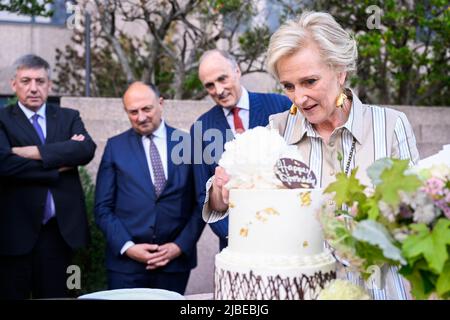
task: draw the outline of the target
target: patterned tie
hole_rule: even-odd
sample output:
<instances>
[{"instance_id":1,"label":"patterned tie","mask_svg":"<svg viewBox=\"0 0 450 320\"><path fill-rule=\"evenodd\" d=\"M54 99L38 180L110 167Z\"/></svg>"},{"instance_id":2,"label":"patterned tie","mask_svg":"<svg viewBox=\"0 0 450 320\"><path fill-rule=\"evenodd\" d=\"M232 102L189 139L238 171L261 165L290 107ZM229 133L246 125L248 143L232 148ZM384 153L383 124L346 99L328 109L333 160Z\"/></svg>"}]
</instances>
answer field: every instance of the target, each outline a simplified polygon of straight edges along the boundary
<instances>
[{"instance_id":1,"label":"patterned tie","mask_svg":"<svg viewBox=\"0 0 450 320\"><path fill-rule=\"evenodd\" d=\"M154 180L153 182L155 189L155 190L157 197L159 197L163 190L165 186L166 182L163 166L158 150L153 140L154 136L155 135L151 135L149 136L148 136L150 140L150 158L153 171Z\"/></svg>"},{"instance_id":2,"label":"patterned tie","mask_svg":"<svg viewBox=\"0 0 450 320\"><path fill-rule=\"evenodd\" d=\"M44 210L44 217L42 223L46 224L50 218L52 218L55 214L55 213L52 209L52 201L53 201L51 192L48 189ZM45 139L43 131L38 121L39 117L37 113L32 116L32 123L40 139L42 144L45 144Z\"/></svg>"},{"instance_id":3,"label":"patterned tie","mask_svg":"<svg viewBox=\"0 0 450 320\"><path fill-rule=\"evenodd\" d=\"M236 134L239 134L245 131L245 129L243 125L242 120L239 115L240 108L236 107L234 107L233 109L232 107L233 118L235 130Z\"/></svg>"}]
</instances>

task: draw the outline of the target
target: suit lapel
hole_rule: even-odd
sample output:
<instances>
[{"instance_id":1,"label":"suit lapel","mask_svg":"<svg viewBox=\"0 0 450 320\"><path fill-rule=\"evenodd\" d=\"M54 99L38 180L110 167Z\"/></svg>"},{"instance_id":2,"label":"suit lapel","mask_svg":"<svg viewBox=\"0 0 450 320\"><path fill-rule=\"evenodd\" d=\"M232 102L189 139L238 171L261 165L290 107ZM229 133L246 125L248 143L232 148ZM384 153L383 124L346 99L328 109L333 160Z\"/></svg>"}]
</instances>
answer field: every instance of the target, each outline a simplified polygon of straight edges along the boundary
<instances>
[{"instance_id":1,"label":"suit lapel","mask_svg":"<svg viewBox=\"0 0 450 320\"><path fill-rule=\"evenodd\" d=\"M56 140L56 136L58 121L57 117L58 117L57 107L53 106L54 105L47 104L46 109L46 125L47 129L46 138L46 142L53 142Z\"/></svg>"},{"instance_id":2,"label":"suit lapel","mask_svg":"<svg viewBox=\"0 0 450 320\"><path fill-rule=\"evenodd\" d=\"M133 129L129 129L129 140L132 154L135 155L140 168L136 168L138 173L139 178L145 187L146 190L150 190L150 192L155 199L156 195L153 183L150 175L149 168L142 143L141 136L135 133Z\"/></svg>"},{"instance_id":3,"label":"suit lapel","mask_svg":"<svg viewBox=\"0 0 450 320\"><path fill-rule=\"evenodd\" d=\"M260 100L257 95L257 94L249 92L249 101L250 105L249 116L249 128L253 128L258 126L262 126L265 122L267 117L265 110Z\"/></svg>"},{"instance_id":4,"label":"suit lapel","mask_svg":"<svg viewBox=\"0 0 450 320\"><path fill-rule=\"evenodd\" d=\"M14 120L22 130L21 130L29 139L31 143L32 141L34 145L41 145L41 141L36 131L30 121L26 116L24 113L17 104L13 106L12 111L12 115Z\"/></svg>"},{"instance_id":5,"label":"suit lapel","mask_svg":"<svg viewBox=\"0 0 450 320\"><path fill-rule=\"evenodd\" d=\"M219 106L215 106L213 110L214 110L214 114L212 116L215 120L215 128L219 129L224 135L224 138L226 133L227 128L229 130L231 130L223 111L223 108Z\"/></svg>"}]
</instances>

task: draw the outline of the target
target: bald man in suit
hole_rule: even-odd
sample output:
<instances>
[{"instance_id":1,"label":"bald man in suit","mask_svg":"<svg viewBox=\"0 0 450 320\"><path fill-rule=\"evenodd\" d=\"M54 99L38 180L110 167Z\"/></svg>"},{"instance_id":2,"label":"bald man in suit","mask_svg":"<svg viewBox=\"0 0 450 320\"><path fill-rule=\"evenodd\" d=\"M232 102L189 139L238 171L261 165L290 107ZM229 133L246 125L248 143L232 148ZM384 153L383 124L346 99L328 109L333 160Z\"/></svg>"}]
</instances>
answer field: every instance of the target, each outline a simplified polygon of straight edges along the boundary
<instances>
[{"instance_id":1,"label":"bald man in suit","mask_svg":"<svg viewBox=\"0 0 450 320\"><path fill-rule=\"evenodd\" d=\"M123 98L124 109L130 121L132 128L108 140L97 176L95 210L96 221L107 240L106 262L108 271L108 284L110 289L127 288L159 288L184 293L191 270L197 264L196 244L205 225L195 199L192 167L190 163L181 163L171 155L177 141L171 137L180 136L189 141L189 134L175 129L166 124L162 118L163 100L156 87L135 81L126 91Z\"/></svg>"}]
</instances>

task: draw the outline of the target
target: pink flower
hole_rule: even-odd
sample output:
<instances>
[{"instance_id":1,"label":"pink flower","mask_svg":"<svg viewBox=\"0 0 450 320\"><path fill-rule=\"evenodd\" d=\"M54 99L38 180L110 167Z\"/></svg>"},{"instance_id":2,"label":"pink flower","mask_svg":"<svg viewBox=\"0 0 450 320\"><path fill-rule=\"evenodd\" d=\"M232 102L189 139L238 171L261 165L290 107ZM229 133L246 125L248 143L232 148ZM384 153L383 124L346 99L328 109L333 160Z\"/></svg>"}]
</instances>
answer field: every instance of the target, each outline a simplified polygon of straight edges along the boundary
<instances>
[{"instance_id":1,"label":"pink flower","mask_svg":"<svg viewBox=\"0 0 450 320\"><path fill-rule=\"evenodd\" d=\"M448 205L447 207L443 209L445 215L449 220L450 218L450 208Z\"/></svg>"},{"instance_id":2,"label":"pink flower","mask_svg":"<svg viewBox=\"0 0 450 320\"><path fill-rule=\"evenodd\" d=\"M349 215L353 217L356 217L358 213L358 203L359 202L355 201L349 211Z\"/></svg>"},{"instance_id":3,"label":"pink flower","mask_svg":"<svg viewBox=\"0 0 450 320\"><path fill-rule=\"evenodd\" d=\"M449 189L445 189L444 191L444 195L445 203L446 201L449 205L450 203L450 191Z\"/></svg>"},{"instance_id":4,"label":"pink flower","mask_svg":"<svg viewBox=\"0 0 450 320\"><path fill-rule=\"evenodd\" d=\"M444 181L435 177L432 177L426 181L426 183L424 187L425 192L433 196L434 199L437 196L442 196L444 192L444 185L445 187Z\"/></svg>"}]
</instances>

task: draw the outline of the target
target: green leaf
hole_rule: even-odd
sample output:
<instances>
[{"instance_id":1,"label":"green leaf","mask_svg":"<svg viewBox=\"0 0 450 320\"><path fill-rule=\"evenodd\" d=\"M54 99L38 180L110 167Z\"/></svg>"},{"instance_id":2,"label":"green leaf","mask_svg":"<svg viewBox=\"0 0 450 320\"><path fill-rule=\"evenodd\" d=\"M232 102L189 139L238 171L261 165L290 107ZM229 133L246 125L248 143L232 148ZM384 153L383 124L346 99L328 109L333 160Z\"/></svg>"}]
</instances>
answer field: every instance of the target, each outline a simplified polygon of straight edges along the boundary
<instances>
[{"instance_id":1,"label":"green leaf","mask_svg":"<svg viewBox=\"0 0 450 320\"><path fill-rule=\"evenodd\" d=\"M392 159L388 158L377 159L367 170L367 173L371 180L374 185L378 185L382 182L381 175L384 170L392 167L393 162Z\"/></svg>"},{"instance_id":2,"label":"green leaf","mask_svg":"<svg viewBox=\"0 0 450 320\"><path fill-rule=\"evenodd\" d=\"M443 270L438 279L436 285L436 290L439 296L443 296L448 293L450 292L450 260L447 260L447 261L444 266Z\"/></svg>"},{"instance_id":3,"label":"green leaf","mask_svg":"<svg viewBox=\"0 0 450 320\"><path fill-rule=\"evenodd\" d=\"M370 266L375 265L381 266L386 263L392 264L396 264L396 262L388 259L384 256L383 251L377 246L364 241L359 241L352 237L356 253L359 258L363 259L363 266L361 274L366 281L369 276L370 278L370 273L366 272Z\"/></svg>"},{"instance_id":4,"label":"green leaf","mask_svg":"<svg viewBox=\"0 0 450 320\"><path fill-rule=\"evenodd\" d=\"M373 220L377 220L378 216L379 216L380 212L377 199L373 198L369 198L366 203L367 208L368 207L367 211L368 215L368 218Z\"/></svg>"},{"instance_id":5,"label":"green leaf","mask_svg":"<svg viewBox=\"0 0 450 320\"><path fill-rule=\"evenodd\" d=\"M382 250L384 257L391 260L397 261L403 264L406 264L406 260L402 257L400 249L394 245L394 239L390 235L386 228L381 224L373 220L365 220L358 223L353 231L352 236L358 240L367 242L378 247Z\"/></svg>"},{"instance_id":6,"label":"green leaf","mask_svg":"<svg viewBox=\"0 0 450 320\"><path fill-rule=\"evenodd\" d=\"M335 192L334 200L335 200L338 207L342 206L342 204L350 205L357 199L364 201L366 197L363 192L365 188L364 186L360 184L359 180L355 177L357 172L357 168L353 169L349 177L347 177L343 172L336 174L336 181L330 184L324 191L326 193L330 193Z\"/></svg>"},{"instance_id":7,"label":"green leaf","mask_svg":"<svg viewBox=\"0 0 450 320\"><path fill-rule=\"evenodd\" d=\"M425 224L414 224L410 226L412 230L417 232L407 237L403 244L402 250L404 255L408 260L413 259L422 254L432 270L437 274L441 274L448 257L447 245L450 245L450 220L442 218L438 220L438 221L431 232Z\"/></svg>"},{"instance_id":8,"label":"green leaf","mask_svg":"<svg viewBox=\"0 0 450 320\"><path fill-rule=\"evenodd\" d=\"M421 185L421 181L417 176L412 174L408 175L405 175L405 172L409 164L409 160L402 160L394 159L391 167L384 170L381 174L381 178L382 182L377 185L376 190L377 195L380 195L381 199L382 200L391 205L396 206L400 203L399 191L410 192L416 191Z\"/></svg>"}]
</instances>

